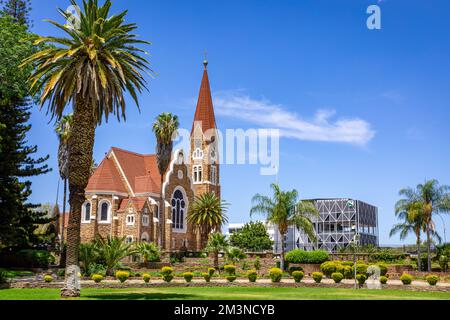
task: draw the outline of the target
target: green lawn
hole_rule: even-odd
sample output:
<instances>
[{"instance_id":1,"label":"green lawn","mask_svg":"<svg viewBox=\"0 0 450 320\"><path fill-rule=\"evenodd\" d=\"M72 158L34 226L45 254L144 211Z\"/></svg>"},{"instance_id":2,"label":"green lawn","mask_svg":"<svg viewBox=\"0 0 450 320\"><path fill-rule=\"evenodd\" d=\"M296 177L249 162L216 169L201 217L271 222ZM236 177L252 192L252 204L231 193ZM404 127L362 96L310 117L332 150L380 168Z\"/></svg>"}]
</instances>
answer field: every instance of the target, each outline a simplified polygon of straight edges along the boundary
<instances>
[{"instance_id":1,"label":"green lawn","mask_svg":"<svg viewBox=\"0 0 450 320\"><path fill-rule=\"evenodd\" d=\"M106 300L210 300L228 300L232 299L241 300L268 300L272 299L291 300L346 300L350 299L359 300L373 300L377 299L388 300L442 300L440 299L450 300L450 292L418 292L403 290L363 290L324 288L278 288L250 287L173 287L171 288L147 288L125 289L83 289L81 299ZM59 289L7 289L5 290L0 290L0 300L54 300L59 299Z\"/></svg>"}]
</instances>

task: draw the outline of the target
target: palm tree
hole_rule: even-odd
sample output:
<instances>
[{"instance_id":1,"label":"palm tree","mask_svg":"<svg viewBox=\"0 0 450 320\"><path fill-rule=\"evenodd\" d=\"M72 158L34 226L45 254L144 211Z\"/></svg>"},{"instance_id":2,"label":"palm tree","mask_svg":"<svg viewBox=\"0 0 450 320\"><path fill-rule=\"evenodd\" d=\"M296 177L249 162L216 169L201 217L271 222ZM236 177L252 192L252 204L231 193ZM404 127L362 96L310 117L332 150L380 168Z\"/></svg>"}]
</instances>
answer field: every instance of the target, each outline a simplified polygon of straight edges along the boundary
<instances>
[{"instance_id":1,"label":"palm tree","mask_svg":"<svg viewBox=\"0 0 450 320\"><path fill-rule=\"evenodd\" d=\"M236 264L241 260L246 258L247 257L245 253L240 248L234 247L230 247L226 252L227 258L231 263Z\"/></svg>"},{"instance_id":2,"label":"palm tree","mask_svg":"<svg viewBox=\"0 0 450 320\"><path fill-rule=\"evenodd\" d=\"M414 202L419 202L422 204L424 217L426 226L425 230L427 238L427 256L428 272L431 272L431 250L432 236L437 234L434 229L433 214L434 213L438 214L450 212L450 186L444 185L440 185L438 181L434 179L426 181L422 184L417 185L416 190L411 188L407 188L400 190L399 194L405 198L398 201L401 203Z\"/></svg>"},{"instance_id":3,"label":"palm tree","mask_svg":"<svg viewBox=\"0 0 450 320\"><path fill-rule=\"evenodd\" d=\"M426 228L425 217L423 211L423 205L419 202L408 202L401 200L397 203L395 211L396 215L402 222L395 224L392 228L390 232L390 237L400 232L400 239L402 240L406 238L409 233L414 233L416 237L417 250L418 254L418 270L421 271L421 234Z\"/></svg>"},{"instance_id":4,"label":"palm tree","mask_svg":"<svg viewBox=\"0 0 450 320\"><path fill-rule=\"evenodd\" d=\"M96 244L97 252L99 259L103 261L107 268L107 275L113 275L116 268L120 266L120 261L124 258L135 253L130 243L126 243L125 237L120 238L109 236L106 238L98 237L96 240Z\"/></svg>"},{"instance_id":5,"label":"palm tree","mask_svg":"<svg viewBox=\"0 0 450 320\"><path fill-rule=\"evenodd\" d=\"M95 262L98 257L98 252L97 243L95 242L90 242L88 243L84 243L80 245L80 252L79 256L80 262L81 262L84 269L84 273L87 274L89 273L89 268L91 264L95 263Z\"/></svg>"},{"instance_id":6,"label":"palm tree","mask_svg":"<svg viewBox=\"0 0 450 320\"><path fill-rule=\"evenodd\" d=\"M58 158L58 166L60 177L63 181L64 186L63 189L63 209L62 216L61 229L60 254L62 255L64 251L64 242L65 220L66 209L67 195L67 181L69 176L68 171L69 145L68 143L70 135L73 122L73 114L70 114L63 117L57 124L55 130L57 134L59 139Z\"/></svg>"},{"instance_id":7,"label":"palm tree","mask_svg":"<svg viewBox=\"0 0 450 320\"><path fill-rule=\"evenodd\" d=\"M214 259L214 266L218 271L219 267L219 253L222 251L227 251L228 247L229 247L229 243L225 235L215 232L217 233L210 234L206 249L208 252L213 253Z\"/></svg>"},{"instance_id":8,"label":"palm tree","mask_svg":"<svg viewBox=\"0 0 450 320\"><path fill-rule=\"evenodd\" d=\"M41 95L40 103L42 106L48 103L48 112L59 121L67 107L71 104L73 111L73 122L72 131L77 133L70 136L69 169L69 199L71 212L67 234L68 241L65 285L61 292L62 297L79 296L78 265L80 234L81 206L85 200L84 191L87 185L90 174L96 126L113 113L119 121L121 117L125 120L126 103L124 94L128 92L139 108L137 94L146 88L146 81L140 72L151 73L146 59L140 55L147 53L136 46L149 42L138 40L133 32L137 28L136 24L125 24L126 11L119 14L110 16L111 0L105 0L103 5L99 5L97 0L83 0L83 7L79 13L79 26L65 25L52 21L48 21L65 33L67 37L40 37L35 44L46 43L47 47L25 60L22 65L31 64L36 68L30 78L32 93ZM59 9L65 21L72 21L72 14ZM76 6L76 2L71 0L72 5Z\"/></svg>"},{"instance_id":9,"label":"palm tree","mask_svg":"<svg viewBox=\"0 0 450 320\"><path fill-rule=\"evenodd\" d=\"M165 201L163 195L163 185L164 175L171 161L173 148L173 140L176 136L179 125L179 121L177 116L170 113L164 112L157 116L152 128L157 140L157 162L160 175L160 182L161 208L159 216L160 238L160 246L165 249Z\"/></svg>"},{"instance_id":10,"label":"palm tree","mask_svg":"<svg viewBox=\"0 0 450 320\"><path fill-rule=\"evenodd\" d=\"M144 263L160 261L160 252L158 248L154 243L145 242L141 242L136 245L136 247L135 252L141 256L144 262Z\"/></svg>"},{"instance_id":11,"label":"palm tree","mask_svg":"<svg viewBox=\"0 0 450 320\"><path fill-rule=\"evenodd\" d=\"M299 201L298 193L295 189L291 191L282 191L278 184L271 184L271 188L273 192L273 196L272 197L256 194L252 199L253 206L250 212L250 216L257 213L266 215L266 221L276 226L281 236L281 257L280 266L284 271L285 259L285 236L290 226L294 226L302 231L314 242L316 238L311 217L318 216L319 213L312 202L306 201Z\"/></svg>"},{"instance_id":12,"label":"palm tree","mask_svg":"<svg viewBox=\"0 0 450 320\"><path fill-rule=\"evenodd\" d=\"M201 239L201 248L205 245L211 232L220 232L223 225L229 221L226 214L228 206L228 204L220 199L212 192L207 192L195 198L192 205L190 206L187 221L191 223L196 232L200 233Z\"/></svg>"}]
</instances>

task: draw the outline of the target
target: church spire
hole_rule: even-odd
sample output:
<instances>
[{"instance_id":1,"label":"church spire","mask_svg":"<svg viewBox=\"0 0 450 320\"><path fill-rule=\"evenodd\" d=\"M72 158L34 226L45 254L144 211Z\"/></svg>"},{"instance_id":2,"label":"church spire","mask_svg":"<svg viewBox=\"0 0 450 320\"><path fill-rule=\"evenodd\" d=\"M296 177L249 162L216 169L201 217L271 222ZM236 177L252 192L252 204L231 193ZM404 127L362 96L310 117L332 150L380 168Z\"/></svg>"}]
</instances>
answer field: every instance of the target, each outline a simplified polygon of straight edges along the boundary
<instances>
[{"instance_id":1,"label":"church spire","mask_svg":"<svg viewBox=\"0 0 450 320\"><path fill-rule=\"evenodd\" d=\"M205 59L203 63L204 65L204 69L203 76L200 88L196 110L194 117L194 121L192 131L193 132L196 124L200 122L203 133L210 129L216 128L216 124L214 111L211 93L209 80L207 71L208 61Z\"/></svg>"}]
</instances>

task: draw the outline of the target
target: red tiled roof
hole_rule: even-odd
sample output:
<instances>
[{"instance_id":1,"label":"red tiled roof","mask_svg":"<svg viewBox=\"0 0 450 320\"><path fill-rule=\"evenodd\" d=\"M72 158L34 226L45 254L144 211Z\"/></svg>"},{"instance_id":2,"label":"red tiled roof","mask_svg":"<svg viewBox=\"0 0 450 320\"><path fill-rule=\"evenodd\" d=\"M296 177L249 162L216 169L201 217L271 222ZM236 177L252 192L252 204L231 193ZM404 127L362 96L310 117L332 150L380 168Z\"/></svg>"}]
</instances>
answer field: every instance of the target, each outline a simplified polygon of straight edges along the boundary
<instances>
[{"instance_id":1,"label":"red tiled roof","mask_svg":"<svg viewBox=\"0 0 450 320\"><path fill-rule=\"evenodd\" d=\"M118 210L119 211L124 211L126 208L129 202L131 201L133 206L136 208L134 209L141 211L144 206L144 205L147 200L147 198L143 197L133 197L131 198L123 199Z\"/></svg>"},{"instance_id":2,"label":"red tiled roof","mask_svg":"<svg viewBox=\"0 0 450 320\"><path fill-rule=\"evenodd\" d=\"M86 191L92 192L93 191L109 191L121 193L126 193L127 191L125 186L121 179L120 175L117 169L114 164L112 159L105 158L94 172L90 179L86 188Z\"/></svg>"},{"instance_id":3,"label":"red tiled roof","mask_svg":"<svg viewBox=\"0 0 450 320\"><path fill-rule=\"evenodd\" d=\"M216 128L216 124L211 93L207 70L205 66L198 99L196 110L194 117L194 122L192 130L193 133L194 127L196 122L201 122L202 126L203 134L209 129Z\"/></svg>"},{"instance_id":4,"label":"red tiled roof","mask_svg":"<svg viewBox=\"0 0 450 320\"><path fill-rule=\"evenodd\" d=\"M144 193L149 192L156 193L160 193L160 176L155 155L144 155L113 147L112 150L128 182L134 193Z\"/></svg>"}]
</instances>

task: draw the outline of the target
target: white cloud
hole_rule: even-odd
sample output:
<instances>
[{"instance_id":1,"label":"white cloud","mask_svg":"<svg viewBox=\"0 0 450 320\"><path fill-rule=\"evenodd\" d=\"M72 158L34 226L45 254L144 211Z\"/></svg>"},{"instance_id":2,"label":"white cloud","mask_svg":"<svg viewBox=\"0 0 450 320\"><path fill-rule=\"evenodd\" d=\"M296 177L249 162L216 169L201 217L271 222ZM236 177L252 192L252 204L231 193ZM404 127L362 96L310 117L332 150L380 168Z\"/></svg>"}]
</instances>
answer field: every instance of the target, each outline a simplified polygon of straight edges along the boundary
<instances>
[{"instance_id":1,"label":"white cloud","mask_svg":"<svg viewBox=\"0 0 450 320\"><path fill-rule=\"evenodd\" d=\"M365 145L374 137L375 133L368 122L357 118L337 119L332 121L332 117L336 114L334 110L318 110L312 120L305 120L297 114L286 110L281 105L272 103L266 99L259 100L253 99L244 93L233 91L233 92L218 93L214 102L218 115L232 117L244 120L259 126L280 129L280 136L301 140L314 141L337 142L359 145Z\"/></svg>"}]
</instances>

